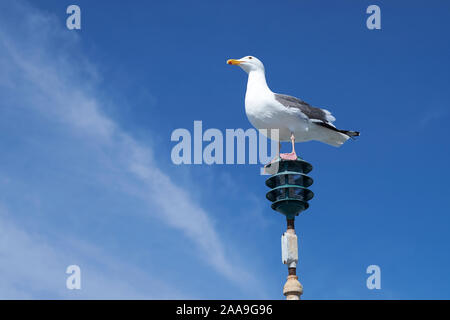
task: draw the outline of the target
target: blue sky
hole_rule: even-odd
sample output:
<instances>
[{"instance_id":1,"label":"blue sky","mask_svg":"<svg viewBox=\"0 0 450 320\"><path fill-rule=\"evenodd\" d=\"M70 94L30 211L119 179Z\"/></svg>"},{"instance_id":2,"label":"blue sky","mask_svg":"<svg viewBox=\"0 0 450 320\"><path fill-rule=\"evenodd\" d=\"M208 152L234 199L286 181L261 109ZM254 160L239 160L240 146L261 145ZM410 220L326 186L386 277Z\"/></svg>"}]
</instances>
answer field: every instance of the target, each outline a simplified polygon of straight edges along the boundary
<instances>
[{"instance_id":1,"label":"blue sky","mask_svg":"<svg viewBox=\"0 0 450 320\"><path fill-rule=\"evenodd\" d=\"M450 190L449 181L450 53L450 3L442 1L218 1L168 1L162 2L76 1L82 12L82 31L68 31L65 25L67 1L0 1L0 270L0 298L118 298L279 299L288 272L281 262L280 237L286 226L282 216L270 209L260 165L173 165L170 159L172 131L178 128L192 129L194 120L202 120L204 129L251 128L244 111L246 73L225 64L226 59L254 55L264 61L269 86L276 92L294 95L312 104L332 110L338 127L361 131L361 137L337 149L314 141L297 145L297 152L314 166L311 207L296 220L300 251L299 278L304 287L303 299L449 299ZM82 267L82 290L67 290L65 269L73 263ZM366 29L366 8L373 3L381 7L382 30ZM366 289L366 268L373 264L381 266L381 290Z\"/></svg>"}]
</instances>

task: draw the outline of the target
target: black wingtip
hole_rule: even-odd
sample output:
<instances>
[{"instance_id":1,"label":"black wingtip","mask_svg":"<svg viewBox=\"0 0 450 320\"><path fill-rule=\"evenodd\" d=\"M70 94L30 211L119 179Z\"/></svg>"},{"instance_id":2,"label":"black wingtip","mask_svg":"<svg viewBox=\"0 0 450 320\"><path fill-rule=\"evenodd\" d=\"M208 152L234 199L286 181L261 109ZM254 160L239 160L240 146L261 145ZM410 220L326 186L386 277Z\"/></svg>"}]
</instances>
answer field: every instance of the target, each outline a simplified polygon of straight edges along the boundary
<instances>
[{"instance_id":1,"label":"black wingtip","mask_svg":"<svg viewBox=\"0 0 450 320\"><path fill-rule=\"evenodd\" d=\"M350 138L355 139L355 137L359 137L360 136L360 132L356 131L344 131L343 133L349 136Z\"/></svg>"},{"instance_id":2,"label":"black wingtip","mask_svg":"<svg viewBox=\"0 0 450 320\"><path fill-rule=\"evenodd\" d=\"M359 131L352 131L342 130L341 132L344 134L348 135L350 137L359 137Z\"/></svg>"}]
</instances>

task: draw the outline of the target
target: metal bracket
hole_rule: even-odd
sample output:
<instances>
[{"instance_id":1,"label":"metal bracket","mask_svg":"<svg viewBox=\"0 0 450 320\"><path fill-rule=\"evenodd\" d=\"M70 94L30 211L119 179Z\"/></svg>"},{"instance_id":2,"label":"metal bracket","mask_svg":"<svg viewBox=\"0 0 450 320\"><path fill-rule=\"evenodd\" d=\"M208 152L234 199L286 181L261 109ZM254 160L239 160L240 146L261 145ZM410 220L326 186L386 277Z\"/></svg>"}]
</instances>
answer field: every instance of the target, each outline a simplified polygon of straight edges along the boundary
<instances>
[{"instance_id":1,"label":"metal bracket","mask_svg":"<svg viewBox=\"0 0 450 320\"><path fill-rule=\"evenodd\" d=\"M296 234L288 231L284 233L283 234L281 238L282 254L282 260L283 264L287 264L289 268L296 268L298 261L298 247L297 238Z\"/></svg>"}]
</instances>

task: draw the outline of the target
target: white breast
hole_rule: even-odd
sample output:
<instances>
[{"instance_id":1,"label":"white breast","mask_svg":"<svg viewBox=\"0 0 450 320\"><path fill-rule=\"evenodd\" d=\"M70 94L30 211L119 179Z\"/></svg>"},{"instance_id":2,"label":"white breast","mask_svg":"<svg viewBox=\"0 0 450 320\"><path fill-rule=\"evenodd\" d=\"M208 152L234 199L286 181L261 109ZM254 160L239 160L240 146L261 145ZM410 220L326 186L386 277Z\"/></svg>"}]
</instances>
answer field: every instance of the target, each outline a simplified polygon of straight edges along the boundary
<instances>
[{"instance_id":1,"label":"white breast","mask_svg":"<svg viewBox=\"0 0 450 320\"><path fill-rule=\"evenodd\" d=\"M268 87L266 83L264 74L252 74L252 71L249 75L245 100L245 108L246 114L251 124L257 129L269 129L269 138L275 139L270 136L270 129L279 129L279 140L284 141L290 141L291 132L294 133L297 141L305 141L309 140L307 133L308 129L308 122L302 116L301 112L294 108L287 108L276 100L274 94Z\"/></svg>"}]
</instances>

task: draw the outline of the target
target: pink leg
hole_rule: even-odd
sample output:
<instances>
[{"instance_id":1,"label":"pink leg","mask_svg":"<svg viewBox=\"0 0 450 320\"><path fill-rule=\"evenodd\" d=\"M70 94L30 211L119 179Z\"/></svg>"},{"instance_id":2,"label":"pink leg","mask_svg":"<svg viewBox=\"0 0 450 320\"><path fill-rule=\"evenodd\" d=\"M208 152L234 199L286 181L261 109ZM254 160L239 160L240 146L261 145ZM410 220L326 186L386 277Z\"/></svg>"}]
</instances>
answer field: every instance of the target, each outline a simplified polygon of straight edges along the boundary
<instances>
[{"instance_id":1,"label":"pink leg","mask_svg":"<svg viewBox=\"0 0 450 320\"><path fill-rule=\"evenodd\" d=\"M292 151L293 152L289 153L280 154L280 158L284 160L297 160L298 157L297 156L295 150L295 138L293 133L291 133L291 137Z\"/></svg>"}]
</instances>

